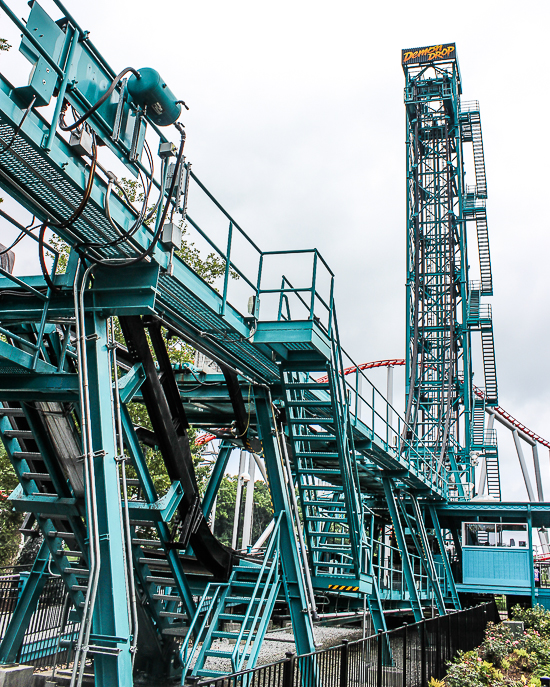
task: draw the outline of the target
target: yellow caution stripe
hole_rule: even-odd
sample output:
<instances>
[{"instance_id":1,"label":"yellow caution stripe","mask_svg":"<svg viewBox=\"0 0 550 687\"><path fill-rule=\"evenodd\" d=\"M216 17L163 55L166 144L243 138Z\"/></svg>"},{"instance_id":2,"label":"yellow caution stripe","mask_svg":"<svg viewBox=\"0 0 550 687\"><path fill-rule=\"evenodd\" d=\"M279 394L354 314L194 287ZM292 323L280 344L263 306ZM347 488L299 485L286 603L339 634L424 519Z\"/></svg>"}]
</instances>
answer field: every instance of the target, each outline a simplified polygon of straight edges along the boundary
<instances>
[{"instance_id":1,"label":"yellow caution stripe","mask_svg":"<svg viewBox=\"0 0 550 687\"><path fill-rule=\"evenodd\" d=\"M337 591L352 591L354 592L359 591L359 587L355 586L332 585L328 585L328 589L334 590Z\"/></svg>"}]
</instances>

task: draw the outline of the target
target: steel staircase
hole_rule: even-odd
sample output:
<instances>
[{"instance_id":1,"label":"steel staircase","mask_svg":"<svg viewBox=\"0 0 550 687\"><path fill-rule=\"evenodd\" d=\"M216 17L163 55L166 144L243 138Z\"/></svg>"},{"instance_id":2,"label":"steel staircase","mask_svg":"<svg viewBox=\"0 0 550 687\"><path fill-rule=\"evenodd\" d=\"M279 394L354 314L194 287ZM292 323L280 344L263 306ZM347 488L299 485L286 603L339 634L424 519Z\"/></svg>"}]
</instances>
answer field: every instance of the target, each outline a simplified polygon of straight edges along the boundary
<instances>
[{"instance_id":1,"label":"steel staircase","mask_svg":"<svg viewBox=\"0 0 550 687\"><path fill-rule=\"evenodd\" d=\"M498 449L495 435L495 441L487 441L485 448L485 456L487 476L487 491L490 496L494 496L499 502L501 499L501 489L499 464Z\"/></svg>"},{"instance_id":2,"label":"steel staircase","mask_svg":"<svg viewBox=\"0 0 550 687\"><path fill-rule=\"evenodd\" d=\"M197 607L196 613L189 627L181 648L180 659L183 666L182 683L191 676L223 677L229 673L239 671L255 665L281 585L279 529L283 514L281 513L276 522L262 565L243 560L235 566L228 583L209 583ZM209 659L216 659L216 668L209 666Z\"/></svg>"},{"instance_id":3,"label":"steel staircase","mask_svg":"<svg viewBox=\"0 0 550 687\"><path fill-rule=\"evenodd\" d=\"M478 210L475 214L478 244L478 250L480 266L481 286L481 290L484 295L493 295L493 290L492 273L486 212L485 210Z\"/></svg>"},{"instance_id":4,"label":"steel staircase","mask_svg":"<svg viewBox=\"0 0 550 687\"><path fill-rule=\"evenodd\" d=\"M482 133L479 111L473 111L469 113L470 115L470 123L472 138L475 173L476 179L477 193L480 198L487 198L487 190Z\"/></svg>"},{"instance_id":5,"label":"steel staircase","mask_svg":"<svg viewBox=\"0 0 550 687\"><path fill-rule=\"evenodd\" d=\"M362 508L358 495L353 439L350 431L347 399L331 361L322 363L287 363L282 370L282 378L290 442L293 452L295 477L299 491L312 577L314 585L325 589L332 585L358 587L361 572L366 570L366 552L361 550ZM322 375L326 381L314 381Z\"/></svg>"},{"instance_id":6,"label":"steel staircase","mask_svg":"<svg viewBox=\"0 0 550 687\"><path fill-rule=\"evenodd\" d=\"M489 324L481 327L481 335L483 362L485 382L485 392L487 405L492 406L498 405L498 395L494 341L492 321Z\"/></svg>"},{"instance_id":7,"label":"steel staircase","mask_svg":"<svg viewBox=\"0 0 550 687\"><path fill-rule=\"evenodd\" d=\"M67 437L73 435L72 418L62 404L47 404L47 410L41 411L27 403L24 408L16 403L0 404L0 435L20 482L12 497L16 509L33 511L49 552L53 569L63 580L78 616L84 607L89 578L87 533L83 515L82 489L82 463L78 461L80 450L75 443L71 448L76 450L72 456L67 451L63 456L48 438L44 423L45 419L54 417L57 431L64 425L65 450L68 446ZM150 528L156 525L147 514L146 501L133 499L131 520L133 564L140 602L145 605L153 631L166 636L184 636L190 621L182 600L183 569L178 554L170 548L170 534L164 522L156 523L158 539L142 539L135 528ZM140 480L129 480L129 486L136 486ZM91 643L99 641L91 634ZM88 653L94 654L94 645ZM96 647L99 652L105 647Z\"/></svg>"},{"instance_id":8,"label":"steel staircase","mask_svg":"<svg viewBox=\"0 0 550 687\"><path fill-rule=\"evenodd\" d=\"M472 449L483 450L485 446L485 399L476 396L474 397L473 412L472 435Z\"/></svg>"},{"instance_id":9,"label":"steel staircase","mask_svg":"<svg viewBox=\"0 0 550 687\"><path fill-rule=\"evenodd\" d=\"M472 283L469 290L468 311L468 324L472 331L477 330L481 332L481 338L485 388L485 403L489 406L493 406L498 405L498 392L496 372L496 367L492 318L492 308L489 304L481 305L480 300L482 293L481 284Z\"/></svg>"},{"instance_id":10,"label":"steel staircase","mask_svg":"<svg viewBox=\"0 0 550 687\"><path fill-rule=\"evenodd\" d=\"M476 184L472 190L474 198L487 199L487 186L482 133L479 108L479 104L475 101L462 105L467 111L461 111L460 115L462 142L472 142ZM472 203L465 199L465 205L470 207L465 207L465 216L476 220L482 291L483 295L492 295L493 291L492 276L486 211L484 203L480 204Z\"/></svg>"}]
</instances>

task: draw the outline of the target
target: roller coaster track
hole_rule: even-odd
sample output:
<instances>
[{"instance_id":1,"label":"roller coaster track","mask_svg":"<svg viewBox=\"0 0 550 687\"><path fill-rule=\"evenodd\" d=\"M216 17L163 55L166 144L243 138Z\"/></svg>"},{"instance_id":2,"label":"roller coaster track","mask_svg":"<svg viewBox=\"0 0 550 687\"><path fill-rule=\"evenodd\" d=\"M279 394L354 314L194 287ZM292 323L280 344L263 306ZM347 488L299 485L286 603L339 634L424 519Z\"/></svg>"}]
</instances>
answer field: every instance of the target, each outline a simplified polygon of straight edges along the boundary
<instances>
[{"instance_id":1,"label":"roller coaster track","mask_svg":"<svg viewBox=\"0 0 550 687\"><path fill-rule=\"evenodd\" d=\"M550 449L550 442L539 435L515 418L510 413L500 406L493 408L494 412L502 417L519 430L544 447ZM344 369L344 375L348 375L353 373L357 370L364 370L385 367L390 367L405 366L405 359L388 359L364 363L357 366L351 366ZM213 434L207 433L199 435L195 442L197 446L203 445L216 438ZM474 385L473 388L475 394L480 398L484 398L484 394L482 390ZM317 381L321 383L326 382L326 378L319 378Z\"/></svg>"}]
</instances>

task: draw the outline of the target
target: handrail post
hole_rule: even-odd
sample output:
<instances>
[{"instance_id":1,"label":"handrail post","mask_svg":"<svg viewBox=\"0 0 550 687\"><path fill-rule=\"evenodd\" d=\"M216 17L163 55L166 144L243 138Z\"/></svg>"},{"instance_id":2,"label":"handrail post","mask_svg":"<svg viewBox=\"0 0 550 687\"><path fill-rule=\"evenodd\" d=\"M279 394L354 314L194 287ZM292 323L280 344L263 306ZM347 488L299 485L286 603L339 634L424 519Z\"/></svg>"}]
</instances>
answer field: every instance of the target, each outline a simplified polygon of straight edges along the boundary
<instances>
[{"instance_id":1,"label":"handrail post","mask_svg":"<svg viewBox=\"0 0 550 687\"><path fill-rule=\"evenodd\" d=\"M318 255L317 249L315 250L314 255L312 276L311 297L310 312L309 319L313 321L314 315L316 290L317 267Z\"/></svg>"},{"instance_id":2,"label":"handrail post","mask_svg":"<svg viewBox=\"0 0 550 687\"><path fill-rule=\"evenodd\" d=\"M403 625L403 640L402 644L403 666L402 683L402 687L408 687L407 678L407 634L408 630L407 629L407 625Z\"/></svg>"},{"instance_id":3,"label":"handrail post","mask_svg":"<svg viewBox=\"0 0 550 687\"><path fill-rule=\"evenodd\" d=\"M286 279L285 275L282 275L281 286L280 296L277 321L281 321L282 315L282 313L283 299L285 295L284 291L286 280Z\"/></svg>"},{"instance_id":4,"label":"handrail post","mask_svg":"<svg viewBox=\"0 0 550 687\"><path fill-rule=\"evenodd\" d=\"M222 299L221 314L223 316L225 315L227 299L228 282L231 264L231 259L230 261L232 242L233 224L230 220L228 232L228 240L227 245L225 270L224 279L224 283Z\"/></svg>"},{"instance_id":5,"label":"handrail post","mask_svg":"<svg viewBox=\"0 0 550 687\"><path fill-rule=\"evenodd\" d=\"M382 671L383 657L383 631L379 629L377 636L377 687L382 687L383 669Z\"/></svg>"},{"instance_id":6,"label":"handrail post","mask_svg":"<svg viewBox=\"0 0 550 687\"><path fill-rule=\"evenodd\" d=\"M329 338L332 334L333 322L333 304L334 282L334 276L332 276L331 279L330 291L329 300L328 327L328 332Z\"/></svg>"},{"instance_id":7,"label":"handrail post","mask_svg":"<svg viewBox=\"0 0 550 687\"><path fill-rule=\"evenodd\" d=\"M423 620L420 624L421 642L421 684L425 685L427 680L426 649L426 621Z\"/></svg>"},{"instance_id":8,"label":"handrail post","mask_svg":"<svg viewBox=\"0 0 550 687\"><path fill-rule=\"evenodd\" d=\"M344 639L342 644L341 651L340 676L340 687L347 687L348 681L348 672L349 650L349 640Z\"/></svg>"},{"instance_id":9,"label":"handrail post","mask_svg":"<svg viewBox=\"0 0 550 687\"><path fill-rule=\"evenodd\" d=\"M282 687L292 687L293 681L294 665L296 658L295 654L292 652L285 652L286 660L283 669L283 682Z\"/></svg>"}]
</instances>

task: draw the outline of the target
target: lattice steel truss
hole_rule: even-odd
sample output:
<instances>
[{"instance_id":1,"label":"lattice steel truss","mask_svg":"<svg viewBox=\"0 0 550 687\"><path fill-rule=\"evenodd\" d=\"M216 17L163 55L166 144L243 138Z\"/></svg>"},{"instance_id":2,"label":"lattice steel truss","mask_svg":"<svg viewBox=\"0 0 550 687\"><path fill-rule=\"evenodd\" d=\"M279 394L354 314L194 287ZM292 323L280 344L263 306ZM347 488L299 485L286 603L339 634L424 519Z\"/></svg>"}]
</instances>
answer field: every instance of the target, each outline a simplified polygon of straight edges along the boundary
<instances>
[{"instance_id":1,"label":"lattice steel truss","mask_svg":"<svg viewBox=\"0 0 550 687\"><path fill-rule=\"evenodd\" d=\"M410 423L419 444L435 454L434 473L450 472L460 498L465 495L461 482L470 482L469 464L471 385L470 337L467 327L468 294L466 236L462 217L463 165L459 118L460 75L458 63L453 56L440 61L420 64L403 65L406 78L405 98L407 117L407 358L406 420Z\"/></svg>"}]
</instances>

